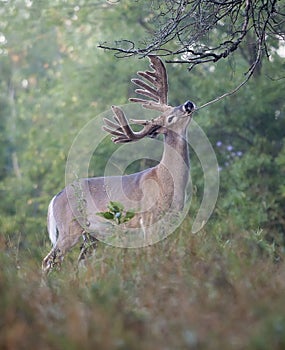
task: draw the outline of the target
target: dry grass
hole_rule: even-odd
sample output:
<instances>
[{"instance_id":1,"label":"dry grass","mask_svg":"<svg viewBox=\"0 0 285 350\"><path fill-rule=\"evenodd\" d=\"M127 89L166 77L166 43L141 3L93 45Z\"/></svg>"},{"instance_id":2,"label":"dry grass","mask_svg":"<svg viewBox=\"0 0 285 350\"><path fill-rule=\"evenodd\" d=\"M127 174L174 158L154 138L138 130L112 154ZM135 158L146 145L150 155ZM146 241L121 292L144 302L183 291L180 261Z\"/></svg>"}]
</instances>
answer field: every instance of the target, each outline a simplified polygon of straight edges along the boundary
<instances>
[{"instance_id":1,"label":"dry grass","mask_svg":"<svg viewBox=\"0 0 285 350\"><path fill-rule=\"evenodd\" d=\"M283 349L285 345L285 266L281 252L266 242L261 233L237 232L233 234L215 234L208 229L195 235L189 234L189 224L187 220L178 231L166 240L146 249L117 249L101 244L95 256L76 272L72 254L65 262L61 271L52 273L44 285L40 280L40 260L31 254L20 250L17 256L10 250L3 253L1 257L2 268L0 272L0 298L1 312L0 349L145 349ZM40 253L45 254L47 247Z\"/></svg>"}]
</instances>

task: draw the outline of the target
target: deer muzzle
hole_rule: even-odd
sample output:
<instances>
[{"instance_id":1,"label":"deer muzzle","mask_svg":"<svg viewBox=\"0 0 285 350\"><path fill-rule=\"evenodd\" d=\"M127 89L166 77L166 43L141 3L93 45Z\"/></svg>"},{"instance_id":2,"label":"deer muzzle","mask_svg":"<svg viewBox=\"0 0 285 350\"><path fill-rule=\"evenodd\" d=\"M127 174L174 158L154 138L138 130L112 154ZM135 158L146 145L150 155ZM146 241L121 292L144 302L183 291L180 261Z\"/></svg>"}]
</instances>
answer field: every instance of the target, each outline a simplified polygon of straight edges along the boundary
<instances>
[{"instance_id":1,"label":"deer muzzle","mask_svg":"<svg viewBox=\"0 0 285 350\"><path fill-rule=\"evenodd\" d=\"M189 114L193 112L194 111L196 107L194 103L188 100L188 101L185 102L182 106L183 111Z\"/></svg>"}]
</instances>

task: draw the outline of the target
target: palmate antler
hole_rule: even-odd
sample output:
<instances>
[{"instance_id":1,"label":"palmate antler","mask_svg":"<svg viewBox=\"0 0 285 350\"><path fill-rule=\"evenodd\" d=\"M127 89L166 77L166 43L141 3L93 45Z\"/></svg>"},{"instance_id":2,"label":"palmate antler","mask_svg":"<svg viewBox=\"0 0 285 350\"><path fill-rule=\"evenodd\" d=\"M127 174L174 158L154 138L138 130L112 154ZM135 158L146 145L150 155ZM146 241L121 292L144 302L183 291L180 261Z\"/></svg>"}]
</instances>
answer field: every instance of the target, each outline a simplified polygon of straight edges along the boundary
<instances>
[{"instance_id":1,"label":"palmate antler","mask_svg":"<svg viewBox=\"0 0 285 350\"><path fill-rule=\"evenodd\" d=\"M168 107L168 86L167 75L165 67L163 63L158 56L150 55L148 57L150 61L150 67L153 68L153 71L138 72L137 75L144 78L147 82L152 84L152 86L140 79L132 79L131 81L136 85L143 89L136 89L135 92L139 94L144 96L149 97L154 101L137 98L130 98L129 100L132 102L137 102L142 103L145 108L155 109L164 112Z\"/></svg>"},{"instance_id":2,"label":"palmate antler","mask_svg":"<svg viewBox=\"0 0 285 350\"><path fill-rule=\"evenodd\" d=\"M131 81L140 88L135 90L136 93L150 98L152 99L132 98L128 99L132 102L141 103L143 107L156 110L163 112L170 108L167 103L168 86L166 69L159 57L150 54L148 57L150 61L150 66L154 70L142 72L140 70L137 74L145 79L146 81L139 79L132 79ZM131 122L135 124L144 126L142 130L138 132L134 132L130 126L126 117L121 108L112 105L114 116L116 123L106 118L104 118L105 125L103 127L104 130L113 135L112 141L116 143L122 143L135 141L148 136L152 137L156 135L156 131L164 124L161 116L151 120L137 120L131 119Z\"/></svg>"}]
</instances>

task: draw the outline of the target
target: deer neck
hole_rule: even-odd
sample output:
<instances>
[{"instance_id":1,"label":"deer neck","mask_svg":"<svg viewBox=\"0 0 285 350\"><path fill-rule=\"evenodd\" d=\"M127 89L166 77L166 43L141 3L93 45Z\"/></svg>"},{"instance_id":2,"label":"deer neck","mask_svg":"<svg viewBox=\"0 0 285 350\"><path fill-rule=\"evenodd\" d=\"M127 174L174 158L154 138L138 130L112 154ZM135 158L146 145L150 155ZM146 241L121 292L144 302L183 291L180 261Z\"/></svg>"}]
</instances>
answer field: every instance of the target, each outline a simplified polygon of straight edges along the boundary
<instances>
[{"instance_id":1,"label":"deer neck","mask_svg":"<svg viewBox=\"0 0 285 350\"><path fill-rule=\"evenodd\" d=\"M161 182L165 187L165 191L169 191L170 182L174 186L173 197L172 199L173 203L174 209L182 209L184 205L186 188L189 178L189 167L190 162L189 157L187 137L187 131L179 135L174 132L170 130L165 136L164 145L164 150L162 158L160 163L158 166L158 173L161 178Z\"/></svg>"}]
</instances>

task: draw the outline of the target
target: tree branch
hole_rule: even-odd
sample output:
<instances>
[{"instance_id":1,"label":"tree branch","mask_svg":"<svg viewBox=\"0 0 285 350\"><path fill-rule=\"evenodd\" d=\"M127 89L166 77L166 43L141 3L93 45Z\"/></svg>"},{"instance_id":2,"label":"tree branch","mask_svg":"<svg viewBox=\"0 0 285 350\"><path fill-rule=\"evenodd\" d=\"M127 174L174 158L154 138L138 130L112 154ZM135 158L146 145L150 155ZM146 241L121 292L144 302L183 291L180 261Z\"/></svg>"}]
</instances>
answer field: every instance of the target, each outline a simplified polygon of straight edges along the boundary
<instances>
[{"instance_id":1,"label":"tree branch","mask_svg":"<svg viewBox=\"0 0 285 350\"><path fill-rule=\"evenodd\" d=\"M136 55L143 57L150 54L154 54L166 57L166 63L179 63L188 65L188 70L192 70L196 65L215 63L232 55L240 48L245 58L246 45L249 54L247 58L249 66L245 79L232 90L204 104L201 108L205 107L235 93L246 84L255 71L261 69L261 61L264 56L269 56L271 48L264 39L273 36L277 38L284 38L284 4L274 0L230 0L226 1L218 0L213 1L195 0L153 0L151 11L156 14L152 22L147 24L152 29L152 38L142 45L129 40L121 40L111 46L107 43L101 43L98 47L115 52L116 57L122 58Z\"/></svg>"}]
</instances>

